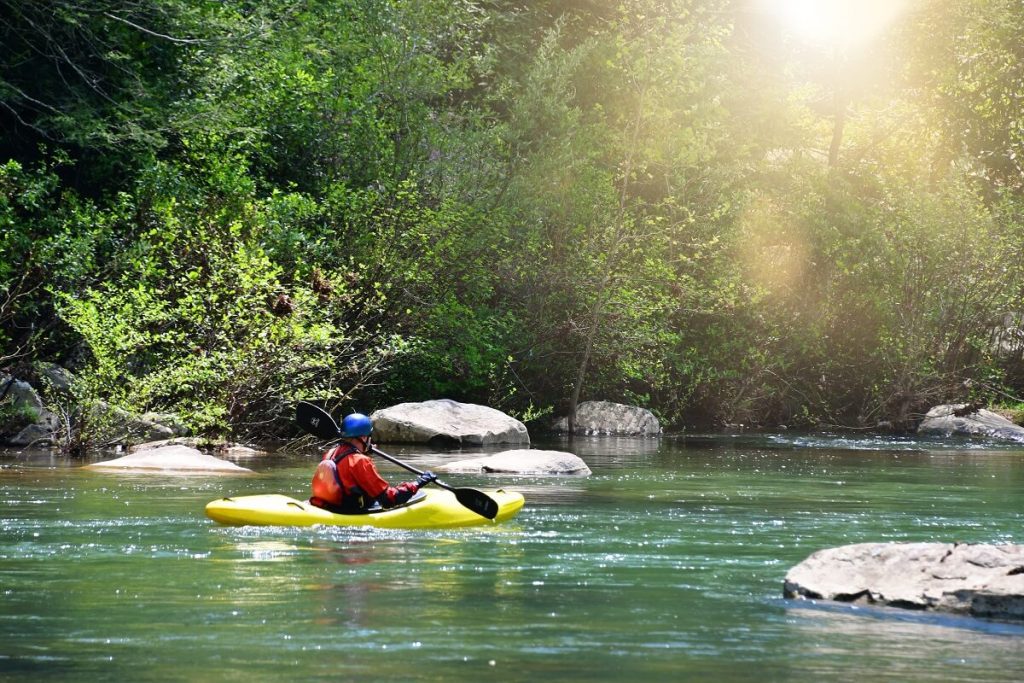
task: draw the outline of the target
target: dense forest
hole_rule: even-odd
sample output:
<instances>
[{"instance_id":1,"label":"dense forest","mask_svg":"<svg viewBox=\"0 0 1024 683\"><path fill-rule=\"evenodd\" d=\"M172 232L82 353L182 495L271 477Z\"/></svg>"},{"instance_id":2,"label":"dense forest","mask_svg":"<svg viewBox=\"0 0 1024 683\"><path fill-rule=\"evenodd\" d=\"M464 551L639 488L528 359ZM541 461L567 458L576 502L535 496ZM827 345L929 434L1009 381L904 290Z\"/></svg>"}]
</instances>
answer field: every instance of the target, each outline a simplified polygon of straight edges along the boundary
<instances>
[{"instance_id":1,"label":"dense forest","mask_svg":"<svg viewBox=\"0 0 1024 683\"><path fill-rule=\"evenodd\" d=\"M174 412L196 433L249 437L288 435L293 401L316 400L343 411L442 397L492 406L529 421L570 414L581 400L610 400L650 407L671 430L724 425L840 429L912 424L931 404L951 400L1014 404L1024 392L1021 333L1024 233L1024 7L1019 0L642 0L618 3L599 0L0 0L0 371L29 377L44 362L72 370L78 428L87 438L89 402L101 400L128 410Z\"/></svg>"}]
</instances>

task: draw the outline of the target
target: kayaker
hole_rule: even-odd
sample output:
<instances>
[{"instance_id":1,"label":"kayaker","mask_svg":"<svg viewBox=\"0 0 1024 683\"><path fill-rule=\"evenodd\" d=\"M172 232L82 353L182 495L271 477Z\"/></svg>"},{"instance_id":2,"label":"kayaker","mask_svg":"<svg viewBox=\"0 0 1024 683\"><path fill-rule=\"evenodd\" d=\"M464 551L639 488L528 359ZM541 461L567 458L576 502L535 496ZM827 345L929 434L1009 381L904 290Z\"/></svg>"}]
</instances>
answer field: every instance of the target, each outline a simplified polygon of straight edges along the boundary
<instances>
[{"instance_id":1,"label":"kayaker","mask_svg":"<svg viewBox=\"0 0 1024 683\"><path fill-rule=\"evenodd\" d=\"M429 471L424 472L414 481L392 486L379 474L372 460L367 454L371 452L372 421L365 414L353 413L343 419L341 431L342 442L326 451L313 476L311 504L334 512L349 514L364 512L376 504L386 509L406 502L423 486L436 480L436 475Z\"/></svg>"}]
</instances>

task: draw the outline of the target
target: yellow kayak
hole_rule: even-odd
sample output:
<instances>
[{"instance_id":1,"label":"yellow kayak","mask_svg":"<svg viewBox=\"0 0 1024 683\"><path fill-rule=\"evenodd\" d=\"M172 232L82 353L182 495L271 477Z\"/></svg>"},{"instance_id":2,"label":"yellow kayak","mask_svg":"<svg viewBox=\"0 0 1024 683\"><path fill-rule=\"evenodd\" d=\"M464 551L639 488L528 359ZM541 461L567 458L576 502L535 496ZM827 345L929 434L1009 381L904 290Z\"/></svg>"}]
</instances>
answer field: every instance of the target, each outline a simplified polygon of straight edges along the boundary
<instances>
[{"instance_id":1,"label":"yellow kayak","mask_svg":"<svg viewBox=\"0 0 1024 683\"><path fill-rule=\"evenodd\" d=\"M268 494L221 498L208 503L205 508L206 515L220 524L237 525L311 526L316 525L349 526L366 526L382 528L417 529L432 529L491 524L511 519L523 506L525 501L522 494L501 489L484 491L499 504L498 514L492 521L463 506L451 491L430 487L404 505L389 509L361 514L337 514L281 494Z\"/></svg>"}]
</instances>

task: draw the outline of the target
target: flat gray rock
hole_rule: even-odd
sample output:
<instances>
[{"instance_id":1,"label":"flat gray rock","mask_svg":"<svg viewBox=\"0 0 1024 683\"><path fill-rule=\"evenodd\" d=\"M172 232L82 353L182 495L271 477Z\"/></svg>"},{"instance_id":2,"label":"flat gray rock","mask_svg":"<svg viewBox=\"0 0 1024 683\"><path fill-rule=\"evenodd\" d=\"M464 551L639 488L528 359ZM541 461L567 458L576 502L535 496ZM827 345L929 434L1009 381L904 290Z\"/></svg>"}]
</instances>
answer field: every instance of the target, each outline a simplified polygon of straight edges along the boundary
<instances>
[{"instance_id":1,"label":"flat gray rock","mask_svg":"<svg viewBox=\"0 0 1024 683\"><path fill-rule=\"evenodd\" d=\"M947 543L863 543L822 550L814 553L787 573L783 590L785 597L819 599L953 613L978 617L1024 620L1024 546Z\"/></svg>"},{"instance_id":2,"label":"flat gray rock","mask_svg":"<svg viewBox=\"0 0 1024 683\"><path fill-rule=\"evenodd\" d=\"M374 441L385 443L423 443L442 448L455 448L497 444L530 445L530 439L526 426L521 422L497 410L484 406L461 403L446 399L414 403L405 403L376 411L370 416L374 425Z\"/></svg>"},{"instance_id":3,"label":"flat gray rock","mask_svg":"<svg viewBox=\"0 0 1024 683\"><path fill-rule=\"evenodd\" d=\"M179 445L168 445L136 452L113 460L95 463L83 467L87 469L105 471L159 471L166 474L212 473L249 473L253 471L228 461L205 454L193 448Z\"/></svg>"},{"instance_id":4,"label":"flat gray rock","mask_svg":"<svg viewBox=\"0 0 1024 683\"><path fill-rule=\"evenodd\" d=\"M435 469L445 472L562 475L586 476L591 474L591 470L583 460L574 454L565 452L535 449L515 449L485 457L462 460L444 465Z\"/></svg>"}]
</instances>

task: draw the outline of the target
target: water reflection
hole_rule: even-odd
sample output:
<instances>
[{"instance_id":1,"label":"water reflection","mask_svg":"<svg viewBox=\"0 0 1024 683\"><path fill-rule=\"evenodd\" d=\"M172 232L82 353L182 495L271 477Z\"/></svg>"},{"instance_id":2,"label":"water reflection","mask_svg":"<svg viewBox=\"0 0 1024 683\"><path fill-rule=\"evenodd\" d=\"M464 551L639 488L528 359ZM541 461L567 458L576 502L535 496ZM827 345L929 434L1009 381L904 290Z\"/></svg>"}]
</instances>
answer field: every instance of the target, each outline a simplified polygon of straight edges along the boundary
<instances>
[{"instance_id":1,"label":"water reflection","mask_svg":"<svg viewBox=\"0 0 1024 683\"><path fill-rule=\"evenodd\" d=\"M858 678L883 676L890 680L936 681L978 680L986 675L980 672L1004 671L1011 681L1021 670L1024 626L942 614L913 612L891 608L863 607L811 601L785 601L785 624L792 650L791 666L803 675L819 676L821 680L853 680L851 672L856 671Z\"/></svg>"},{"instance_id":2,"label":"water reflection","mask_svg":"<svg viewBox=\"0 0 1024 683\"><path fill-rule=\"evenodd\" d=\"M250 527L217 529L224 542L211 558L220 566L227 562L233 576L231 583L246 588L235 592L235 603L243 610L260 610L289 594L290 612L300 614L314 626L339 629L352 647L369 647L381 638L381 630L405 628L412 612L417 619L440 623L466 621L466 604L494 604L519 598L522 588L518 570L527 551L520 543L521 532L509 525L482 532L468 529L438 532L320 527L299 530L277 527Z\"/></svg>"},{"instance_id":3,"label":"water reflection","mask_svg":"<svg viewBox=\"0 0 1024 683\"><path fill-rule=\"evenodd\" d=\"M813 629L828 626L850 636L877 635L882 630L899 633L939 633L938 629L952 629L994 635L1024 637L1024 624L991 620L933 612L925 612L887 607L858 605L815 600L780 600L776 603L785 607L792 619L792 624ZM943 637L962 638L969 637L962 633L942 631Z\"/></svg>"},{"instance_id":4,"label":"water reflection","mask_svg":"<svg viewBox=\"0 0 1024 683\"><path fill-rule=\"evenodd\" d=\"M649 438L606 436L580 436L571 440L566 437L549 439L534 447L572 452L586 461L588 465L601 467L608 466L627 467L641 465L660 452L665 442L663 438Z\"/></svg>"},{"instance_id":5,"label":"water reflection","mask_svg":"<svg viewBox=\"0 0 1024 683\"><path fill-rule=\"evenodd\" d=\"M751 432L728 435L716 434L686 434L671 438L686 448L719 450L726 449L740 450L759 449L783 450L798 449L825 449L835 451L925 452L948 451L972 452L987 451L1022 451L1022 444L999 440L964 437L934 437L930 436L834 433L805 433L797 432L765 433Z\"/></svg>"}]
</instances>

